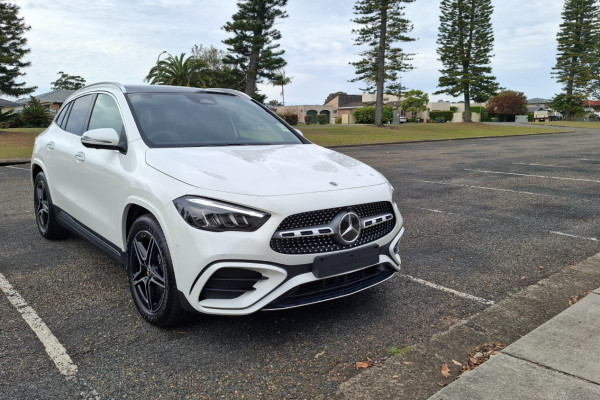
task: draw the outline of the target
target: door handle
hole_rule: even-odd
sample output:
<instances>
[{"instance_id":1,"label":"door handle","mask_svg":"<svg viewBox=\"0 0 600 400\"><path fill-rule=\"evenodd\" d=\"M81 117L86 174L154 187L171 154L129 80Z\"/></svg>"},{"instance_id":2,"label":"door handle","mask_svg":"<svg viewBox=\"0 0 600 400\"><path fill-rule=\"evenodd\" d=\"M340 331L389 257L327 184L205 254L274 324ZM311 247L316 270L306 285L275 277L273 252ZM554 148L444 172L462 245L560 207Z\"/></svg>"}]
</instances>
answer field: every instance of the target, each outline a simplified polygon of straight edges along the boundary
<instances>
[{"instance_id":1,"label":"door handle","mask_svg":"<svg viewBox=\"0 0 600 400\"><path fill-rule=\"evenodd\" d=\"M49 150L53 150L55 147L55 143L51 141L46 144L47 149Z\"/></svg>"},{"instance_id":2,"label":"door handle","mask_svg":"<svg viewBox=\"0 0 600 400\"><path fill-rule=\"evenodd\" d=\"M75 160L79 162L84 162L85 160L85 156L83 152L79 152L74 155Z\"/></svg>"}]
</instances>

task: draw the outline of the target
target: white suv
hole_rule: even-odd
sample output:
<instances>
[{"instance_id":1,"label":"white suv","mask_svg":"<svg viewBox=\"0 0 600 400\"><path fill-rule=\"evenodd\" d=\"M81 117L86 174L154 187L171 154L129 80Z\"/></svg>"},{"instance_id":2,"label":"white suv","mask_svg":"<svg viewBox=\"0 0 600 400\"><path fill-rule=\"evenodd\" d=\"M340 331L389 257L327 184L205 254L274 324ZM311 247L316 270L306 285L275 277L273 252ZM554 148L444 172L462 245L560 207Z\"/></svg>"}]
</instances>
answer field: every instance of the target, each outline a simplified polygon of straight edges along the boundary
<instances>
[{"instance_id":1,"label":"white suv","mask_svg":"<svg viewBox=\"0 0 600 400\"><path fill-rule=\"evenodd\" d=\"M36 139L32 157L32 174L37 225L41 234L48 239L58 239L71 231L94 243L126 267L133 299L144 319L161 327L178 322L187 311L240 316L260 310L284 309L319 302L352 294L387 280L400 269L399 242L404 231L402 217L392 199L393 189L382 175L359 161L313 144L269 110L240 92L223 89L204 89L162 86L125 86L114 83L98 83L79 90L67 100L49 128Z\"/></svg>"}]
</instances>

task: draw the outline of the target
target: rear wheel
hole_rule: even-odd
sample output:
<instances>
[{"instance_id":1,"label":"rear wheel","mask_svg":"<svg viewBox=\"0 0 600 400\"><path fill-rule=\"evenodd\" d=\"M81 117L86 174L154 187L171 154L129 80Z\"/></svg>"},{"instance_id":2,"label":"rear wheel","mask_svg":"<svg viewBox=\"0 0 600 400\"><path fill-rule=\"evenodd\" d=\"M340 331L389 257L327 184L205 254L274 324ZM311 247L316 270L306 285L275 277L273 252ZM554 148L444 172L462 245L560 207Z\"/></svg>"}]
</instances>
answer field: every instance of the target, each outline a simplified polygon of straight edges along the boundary
<instances>
[{"instance_id":1,"label":"rear wheel","mask_svg":"<svg viewBox=\"0 0 600 400\"><path fill-rule=\"evenodd\" d=\"M128 236L128 265L127 269L132 296L137 308L145 320L152 324L159 326L166 326L175 324L181 321L185 315L180 305L171 258L165 237L159 224L152 215L147 214L138 218L133 224Z\"/></svg>"},{"instance_id":2,"label":"rear wheel","mask_svg":"<svg viewBox=\"0 0 600 400\"><path fill-rule=\"evenodd\" d=\"M69 232L59 224L57 220L46 178L44 172L39 172L36 176L34 182L34 207L38 229L42 236L48 239L59 239L65 237Z\"/></svg>"}]
</instances>

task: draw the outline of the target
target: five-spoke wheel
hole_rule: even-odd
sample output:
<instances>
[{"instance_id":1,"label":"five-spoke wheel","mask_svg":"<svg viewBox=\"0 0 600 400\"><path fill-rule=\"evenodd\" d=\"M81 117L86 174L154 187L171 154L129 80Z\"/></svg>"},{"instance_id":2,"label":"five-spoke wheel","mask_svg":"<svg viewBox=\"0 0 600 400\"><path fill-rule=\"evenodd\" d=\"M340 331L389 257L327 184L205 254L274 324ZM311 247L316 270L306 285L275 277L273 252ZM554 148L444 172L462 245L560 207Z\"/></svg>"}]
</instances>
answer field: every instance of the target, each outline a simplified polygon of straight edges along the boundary
<instances>
[{"instance_id":1,"label":"five-spoke wheel","mask_svg":"<svg viewBox=\"0 0 600 400\"><path fill-rule=\"evenodd\" d=\"M148 322L160 326L171 325L179 321L183 316L183 311L180 306L169 250L163 232L155 218L150 213L137 218L130 230L128 238L128 272L130 287L135 304L142 315Z\"/></svg>"}]
</instances>

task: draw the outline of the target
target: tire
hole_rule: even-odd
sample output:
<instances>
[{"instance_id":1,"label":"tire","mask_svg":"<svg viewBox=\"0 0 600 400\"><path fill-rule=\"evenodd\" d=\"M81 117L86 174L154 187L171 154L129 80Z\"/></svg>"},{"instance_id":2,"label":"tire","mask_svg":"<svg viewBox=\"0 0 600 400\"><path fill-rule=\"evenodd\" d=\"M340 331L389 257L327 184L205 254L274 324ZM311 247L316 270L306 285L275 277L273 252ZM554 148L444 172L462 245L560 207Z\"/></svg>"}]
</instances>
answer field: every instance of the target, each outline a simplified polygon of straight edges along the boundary
<instances>
[{"instance_id":1,"label":"tire","mask_svg":"<svg viewBox=\"0 0 600 400\"><path fill-rule=\"evenodd\" d=\"M56 212L53 205L47 181L43 172L39 172L36 176L34 182L34 208L37 226L40 233L44 238L53 240L63 238L68 235L68 231L58 223L56 216Z\"/></svg>"},{"instance_id":2,"label":"tire","mask_svg":"<svg viewBox=\"0 0 600 400\"><path fill-rule=\"evenodd\" d=\"M184 319L185 313L180 304L170 253L163 231L155 218L150 214L145 214L135 220L129 232L128 237L127 271L133 300L139 312L146 321L154 325L163 327L177 324Z\"/></svg>"}]
</instances>

